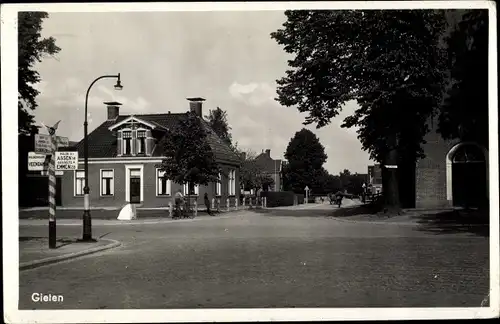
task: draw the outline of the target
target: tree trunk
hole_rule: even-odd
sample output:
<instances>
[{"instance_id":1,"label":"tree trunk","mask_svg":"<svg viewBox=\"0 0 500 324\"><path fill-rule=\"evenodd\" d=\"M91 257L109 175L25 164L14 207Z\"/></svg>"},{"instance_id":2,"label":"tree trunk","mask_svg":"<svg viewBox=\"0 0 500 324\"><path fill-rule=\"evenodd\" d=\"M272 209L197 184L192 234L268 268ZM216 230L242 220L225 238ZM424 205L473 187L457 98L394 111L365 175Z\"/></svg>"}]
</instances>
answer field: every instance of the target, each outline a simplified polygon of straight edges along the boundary
<instances>
[{"instance_id":1,"label":"tree trunk","mask_svg":"<svg viewBox=\"0 0 500 324\"><path fill-rule=\"evenodd\" d=\"M401 211L400 202L399 192L398 169L398 152L396 148L394 148L388 153L382 166L383 188L384 205L383 212L388 215L390 214L399 215Z\"/></svg>"}]
</instances>

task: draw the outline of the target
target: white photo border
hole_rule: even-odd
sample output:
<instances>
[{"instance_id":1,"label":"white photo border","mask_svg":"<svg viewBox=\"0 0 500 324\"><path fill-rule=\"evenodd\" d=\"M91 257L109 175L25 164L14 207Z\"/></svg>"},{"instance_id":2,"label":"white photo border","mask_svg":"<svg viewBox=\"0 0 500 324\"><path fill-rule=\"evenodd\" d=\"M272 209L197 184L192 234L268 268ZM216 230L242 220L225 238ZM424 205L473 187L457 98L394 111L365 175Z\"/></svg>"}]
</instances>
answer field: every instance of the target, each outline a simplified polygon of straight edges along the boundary
<instances>
[{"instance_id":1,"label":"white photo border","mask_svg":"<svg viewBox=\"0 0 500 324\"><path fill-rule=\"evenodd\" d=\"M355 1L353 2L255 2L143 3L98 3L2 4L1 17L1 47L2 151L3 187L10 190L3 192L3 215L2 219L3 241L3 256L4 286L4 322L27 323L61 323L70 322L79 323L102 322L132 323L137 322L168 322L288 321L427 319L495 318L499 316L499 203L498 199L490 198L490 306L473 308L314 308L258 309L134 310L18 310L19 288L19 221L17 216L19 212L18 202L18 185L17 178L18 170L17 155L12 153L18 151L17 122L11 122L18 118L17 109L13 109L17 104L17 31L16 20L18 11L79 12L126 12L175 11L238 11L304 9L489 9L489 71L497 71L497 44L496 27L497 23L495 2L489 1ZM498 118L497 73L489 73L489 133L490 197L499 197L498 180Z\"/></svg>"}]
</instances>

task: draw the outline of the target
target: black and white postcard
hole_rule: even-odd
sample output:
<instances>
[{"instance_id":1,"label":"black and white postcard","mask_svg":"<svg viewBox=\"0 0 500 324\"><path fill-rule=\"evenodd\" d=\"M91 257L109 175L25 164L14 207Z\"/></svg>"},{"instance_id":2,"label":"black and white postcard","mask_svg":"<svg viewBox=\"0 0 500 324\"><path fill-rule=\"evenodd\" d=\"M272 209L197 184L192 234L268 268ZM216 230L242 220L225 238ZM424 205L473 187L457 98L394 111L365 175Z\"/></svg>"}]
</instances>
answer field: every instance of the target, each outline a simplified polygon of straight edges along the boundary
<instances>
[{"instance_id":1,"label":"black and white postcard","mask_svg":"<svg viewBox=\"0 0 500 324\"><path fill-rule=\"evenodd\" d=\"M357 1L349 2L234 2L3 4L1 13L2 173L4 321L10 323L56 323L289 321L495 318L499 316L499 205L496 5L489 1Z\"/></svg>"}]
</instances>

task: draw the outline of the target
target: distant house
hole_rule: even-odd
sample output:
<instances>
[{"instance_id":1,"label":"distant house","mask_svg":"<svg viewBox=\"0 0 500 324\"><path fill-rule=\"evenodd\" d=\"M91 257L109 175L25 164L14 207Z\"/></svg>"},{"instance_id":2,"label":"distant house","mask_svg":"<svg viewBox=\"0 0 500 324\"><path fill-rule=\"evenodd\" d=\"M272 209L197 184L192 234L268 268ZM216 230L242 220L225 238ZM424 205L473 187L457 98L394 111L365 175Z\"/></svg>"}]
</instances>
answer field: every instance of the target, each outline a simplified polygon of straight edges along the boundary
<instances>
[{"instance_id":1,"label":"distant house","mask_svg":"<svg viewBox=\"0 0 500 324\"><path fill-rule=\"evenodd\" d=\"M258 155L255 159L256 164L267 174L271 176L274 182L274 183L269 189L269 191L282 191L282 160L278 159L272 159L270 154L271 150L267 149Z\"/></svg>"},{"instance_id":2,"label":"distant house","mask_svg":"<svg viewBox=\"0 0 500 324\"><path fill-rule=\"evenodd\" d=\"M120 102L107 102L107 119L88 135L89 173L90 201L92 207L119 207L130 202L137 203L139 207L165 207L177 190L181 189L185 195L190 194L203 205L203 196L206 191L210 198L219 197L224 205L227 198L239 197L239 178L240 158L219 138L202 117L202 98L189 98L189 108L202 120L208 135L208 140L216 159L222 170L218 182L203 186L183 186L165 178L159 168L163 158L163 145L168 139L167 131L173 128L180 119L185 117L186 113L169 113L120 115ZM84 144L83 139L75 146L79 153L79 169L72 172L65 172L62 178L62 205L66 207L83 207L84 169Z\"/></svg>"}]
</instances>

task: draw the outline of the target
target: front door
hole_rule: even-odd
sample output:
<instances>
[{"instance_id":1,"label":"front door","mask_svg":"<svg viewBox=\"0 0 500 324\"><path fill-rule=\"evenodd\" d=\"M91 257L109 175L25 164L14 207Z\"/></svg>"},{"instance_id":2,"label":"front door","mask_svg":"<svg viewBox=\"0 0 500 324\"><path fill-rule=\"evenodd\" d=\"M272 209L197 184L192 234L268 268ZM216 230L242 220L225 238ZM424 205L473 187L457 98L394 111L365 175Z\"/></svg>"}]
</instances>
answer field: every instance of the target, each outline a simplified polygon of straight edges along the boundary
<instances>
[{"instance_id":1,"label":"front door","mask_svg":"<svg viewBox=\"0 0 500 324\"><path fill-rule=\"evenodd\" d=\"M140 171L138 170L130 170L130 195L129 200L131 204L140 204L141 202L141 184Z\"/></svg>"}]
</instances>

